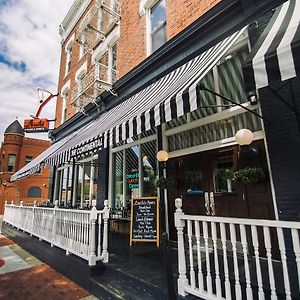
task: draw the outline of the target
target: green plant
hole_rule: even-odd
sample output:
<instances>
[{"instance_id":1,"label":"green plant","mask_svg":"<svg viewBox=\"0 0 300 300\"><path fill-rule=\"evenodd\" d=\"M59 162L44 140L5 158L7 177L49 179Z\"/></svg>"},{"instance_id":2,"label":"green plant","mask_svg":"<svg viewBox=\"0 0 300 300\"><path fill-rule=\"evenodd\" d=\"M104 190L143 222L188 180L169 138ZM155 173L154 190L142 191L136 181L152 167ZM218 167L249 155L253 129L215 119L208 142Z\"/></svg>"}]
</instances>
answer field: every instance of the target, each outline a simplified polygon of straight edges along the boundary
<instances>
[{"instance_id":1,"label":"green plant","mask_svg":"<svg viewBox=\"0 0 300 300\"><path fill-rule=\"evenodd\" d=\"M263 181L265 178L266 177L264 171L259 167L246 167L243 169L241 169L234 172L232 180L238 183L242 183L247 184L254 183L259 181Z\"/></svg>"},{"instance_id":2,"label":"green plant","mask_svg":"<svg viewBox=\"0 0 300 300\"><path fill-rule=\"evenodd\" d=\"M229 180L233 180L234 174L233 169L225 169L224 174L224 178Z\"/></svg>"},{"instance_id":3,"label":"green plant","mask_svg":"<svg viewBox=\"0 0 300 300\"><path fill-rule=\"evenodd\" d=\"M157 187L163 189L169 189L176 186L176 182L175 178L171 177L159 177L161 178L157 179L156 184Z\"/></svg>"}]
</instances>

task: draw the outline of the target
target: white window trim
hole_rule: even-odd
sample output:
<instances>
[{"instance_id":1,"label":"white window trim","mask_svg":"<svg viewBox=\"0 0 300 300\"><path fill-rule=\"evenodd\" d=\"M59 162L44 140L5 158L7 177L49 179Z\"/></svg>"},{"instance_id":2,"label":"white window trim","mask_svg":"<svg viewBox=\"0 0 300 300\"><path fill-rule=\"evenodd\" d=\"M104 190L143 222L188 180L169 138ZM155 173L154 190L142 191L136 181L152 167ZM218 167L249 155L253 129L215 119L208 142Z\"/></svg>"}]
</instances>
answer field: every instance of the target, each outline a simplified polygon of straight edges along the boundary
<instances>
[{"instance_id":1,"label":"white window trim","mask_svg":"<svg viewBox=\"0 0 300 300\"><path fill-rule=\"evenodd\" d=\"M92 64L94 64L101 59L101 58L106 51L108 51L109 47L113 46L116 43L120 36L120 26L117 26L107 37L95 50L92 55Z\"/></svg>"},{"instance_id":2,"label":"white window trim","mask_svg":"<svg viewBox=\"0 0 300 300\"><path fill-rule=\"evenodd\" d=\"M75 80L78 82L82 79L87 72L87 61L83 64L82 64L80 68L76 71L75 76Z\"/></svg>"},{"instance_id":3,"label":"white window trim","mask_svg":"<svg viewBox=\"0 0 300 300\"><path fill-rule=\"evenodd\" d=\"M62 104L61 115L61 124L63 124L65 120L66 116L64 116L65 111L67 106L67 97L66 97L68 93L68 92L70 89L70 81L69 79L61 89Z\"/></svg>"},{"instance_id":4,"label":"white window trim","mask_svg":"<svg viewBox=\"0 0 300 300\"><path fill-rule=\"evenodd\" d=\"M151 55L153 51L152 52L151 33L151 21L150 10L156 3L160 1L161 0L140 0L139 12L140 16L146 15L146 52L147 56Z\"/></svg>"},{"instance_id":5,"label":"white window trim","mask_svg":"<svg viewBox=\"0 0 300 300\"><path fill-rule=\"evenodd\" d=\"M66 77L68 73L69 75L68 66L68 65L72 58L71 55L70 51L73 45L75 38L75 34L73 34L70 38L66 44L64 49L66 53L66 64L65 71L65 75Z\"/></svg>"}]
</instances>

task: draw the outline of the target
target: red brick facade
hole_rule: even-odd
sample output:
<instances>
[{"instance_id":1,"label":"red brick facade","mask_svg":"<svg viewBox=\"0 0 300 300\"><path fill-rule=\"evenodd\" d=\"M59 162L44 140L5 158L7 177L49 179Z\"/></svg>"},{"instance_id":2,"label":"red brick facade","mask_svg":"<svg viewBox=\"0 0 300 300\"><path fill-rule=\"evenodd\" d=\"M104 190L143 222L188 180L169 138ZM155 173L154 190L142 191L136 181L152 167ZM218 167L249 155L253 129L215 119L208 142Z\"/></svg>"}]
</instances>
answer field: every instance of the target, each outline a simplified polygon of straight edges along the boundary
<instances>
[{"instance_id":1,"label":"red brick facade","mask_svg":"<svg viewBox=\"0 0 300 300\"><path fill-rule=\"evenodd\" d=\"M120 0L121 13L120 28L120 34L117 43L117 69L119 78L123 76L147 58L146 42L147 38L146 27L147 15L140 9L142 0L134 0L130 1ZM91 0L87 7L77 21L76 24L64 38L62 42L61 51L61 58L58 87L59 95L57 99L55 127L60 127L62 118L62 89L67 83L68 87L67 112L67 120L76 113L76 109L70 105L73 97L73 92L76 82L75 75L78 69L87 61L87 73L94 67L91 61L92 51L88 52L79 60L80 46L77 33L81 22L95 2L95 0ZM219 2L221 0L166 0L166 13L167 39L169 40L184 29ZM72 46L72 52L70 73L66 74L67 53L65 49L71 39L74 39ZM97 47L101 46L101 41L93 50L97 51ZM107 51L102 55L107 57Z\"/></svg>"},{"instance_id":2,"label":"red brick facade","mask_svg":"<svg viewBox=\"0 0 300 300\"><path fill-rule=\"evenodd\" d=\"M10 182L10 178L13 174L24 166L26 161L26 157L36 157L51 145L49 141L48 141L24 137L22 134L6 133L4 136L4 141L1 146L0 171L0 215L3 214L3 210L5 201L12 202L10 201L18 202L22 201L25 203L42 202L48 200L49 168L42 169L41 173L26 177L26 178L12 182ZM41 190L41 197L35 198L28 197L28 192L31 187L36 187ZM15 163L13 171L8 170L8 158L10 154L15 155L16 157Z\"/></svg>"}]
</instances>

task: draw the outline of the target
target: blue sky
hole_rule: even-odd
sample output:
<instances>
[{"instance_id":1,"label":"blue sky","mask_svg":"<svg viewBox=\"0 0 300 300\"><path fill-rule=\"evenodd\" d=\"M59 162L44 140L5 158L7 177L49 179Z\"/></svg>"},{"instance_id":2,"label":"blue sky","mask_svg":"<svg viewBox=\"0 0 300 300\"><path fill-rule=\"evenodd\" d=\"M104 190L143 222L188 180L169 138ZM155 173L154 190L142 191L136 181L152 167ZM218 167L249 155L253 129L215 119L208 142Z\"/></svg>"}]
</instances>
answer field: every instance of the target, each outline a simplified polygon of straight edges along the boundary
<instances>
[{"instance_id":1,"label":"blue sky","mask_svg":"<svg viewBox=\"0 0 300 300\"><path fill-rule=\"evenodd\" d=\"M73 2L73 0L41 0L37 1L27 0L0 0L0 141L3 141L3 134L7 126L17 118L23 126L24 119L29 118L29 115L35 113L38 106L37 89L43 88L56 94L59 69L60 49L60 37L58 33L58 28L63 19ZM53 99L45 108L40 117L46 117L54 120L56 99ZM33 136L39 138L47 138L46 133Z\"/></svg>"}]
</instances>

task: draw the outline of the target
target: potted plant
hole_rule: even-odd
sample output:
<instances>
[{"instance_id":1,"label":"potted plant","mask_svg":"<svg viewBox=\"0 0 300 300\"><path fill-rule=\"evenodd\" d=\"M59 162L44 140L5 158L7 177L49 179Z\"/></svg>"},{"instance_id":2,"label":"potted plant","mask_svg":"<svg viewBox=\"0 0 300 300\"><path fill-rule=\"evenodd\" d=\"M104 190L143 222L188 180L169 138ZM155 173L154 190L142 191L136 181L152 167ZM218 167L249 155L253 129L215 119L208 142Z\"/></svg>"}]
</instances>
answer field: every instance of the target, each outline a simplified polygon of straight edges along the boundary
<instances>
[{"instance_id":1,"label":"potted plant","mask_svg":"<svg viewBox=\"0 0 300 300\"><path fill-rule=\"evenodd\" d=\"M233 190L232 183L233 179L233 175L234 173L232 169L226 169L224 172L224 176L226 180L227 188L227 190L230 194Z\"/></svg>"},{"instance_id":2,"label":"potted plant","mask_svg":"<svg viewBox=\"0 0 300 300\"><path fill-rule=\"evenodd\" d=\"M232 180L238 183L250 184L265 180L265 174L261 167L246 167L244 168L233 172L233 176Z\"/></svg>"},{"instance_id":3,"label":"potted plant","mask_svg":"<svg viewBox=\"0 0 300 300\"><path fill-rule=\"evenodd\" d=\"M157 188L164 189L169 189L176 186L176 182L175 178L171 177L159 177L161 178L157 179L156 184Z\"/></svg>"}]
</instances>

